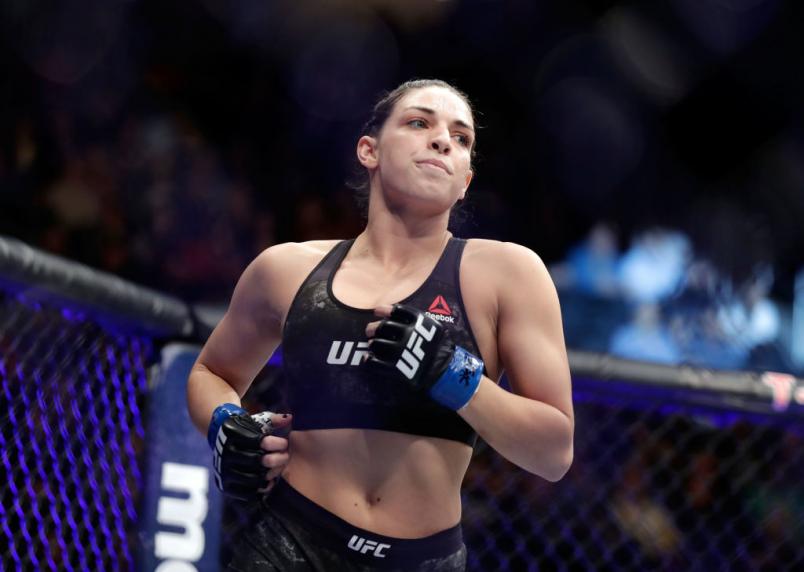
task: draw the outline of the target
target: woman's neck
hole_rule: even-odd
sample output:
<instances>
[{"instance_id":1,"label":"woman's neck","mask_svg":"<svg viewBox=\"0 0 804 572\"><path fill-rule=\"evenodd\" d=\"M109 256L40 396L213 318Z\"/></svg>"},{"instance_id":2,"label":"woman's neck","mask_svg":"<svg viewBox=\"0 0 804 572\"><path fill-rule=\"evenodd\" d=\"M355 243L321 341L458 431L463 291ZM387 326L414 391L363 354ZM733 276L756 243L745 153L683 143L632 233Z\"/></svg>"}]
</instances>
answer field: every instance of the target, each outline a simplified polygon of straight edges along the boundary
<instances>
[{"instance_id":1,"label":"woman's neck","mask_svg":"<svg viewBox=\"0 0 804 572\"><path fill-rule=\"evenodd\" d=\"M451 236L445 224L426 224L426 221L419 221L415 224L408 224L396 217L374 217L370 217L366 228L356 239L350 253L359 258L371 258L389 270L398 270L422 264L426 260L439 256Z\"/></svg>"}]
</instances>

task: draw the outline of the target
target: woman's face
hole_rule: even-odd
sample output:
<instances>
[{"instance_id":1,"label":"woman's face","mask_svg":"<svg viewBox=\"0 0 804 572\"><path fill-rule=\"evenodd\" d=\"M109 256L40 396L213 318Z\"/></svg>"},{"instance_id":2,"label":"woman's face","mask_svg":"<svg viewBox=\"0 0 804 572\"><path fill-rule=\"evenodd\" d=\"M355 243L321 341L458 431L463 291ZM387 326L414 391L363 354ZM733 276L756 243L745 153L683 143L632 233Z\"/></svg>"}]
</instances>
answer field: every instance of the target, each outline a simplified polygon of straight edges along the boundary
<instances>
[{"instance_id":1,"label":"woman's face","mask_svg":"<svg viewBox=\"0 0 804 572\"><path fill-rule=\"evenodd\" d=\"M358 145L358 157L371 174L373 188L379 185L388 203L392 205L404 201L405 205L433 213L446 211L458 200L463 198L472 177L471 162L471 150L474 143L474 128L471 111L463 99L449 89L434 86L411 90L397 102L382 128L377 138L362 137Z\"/></svg>"}]
</instances>

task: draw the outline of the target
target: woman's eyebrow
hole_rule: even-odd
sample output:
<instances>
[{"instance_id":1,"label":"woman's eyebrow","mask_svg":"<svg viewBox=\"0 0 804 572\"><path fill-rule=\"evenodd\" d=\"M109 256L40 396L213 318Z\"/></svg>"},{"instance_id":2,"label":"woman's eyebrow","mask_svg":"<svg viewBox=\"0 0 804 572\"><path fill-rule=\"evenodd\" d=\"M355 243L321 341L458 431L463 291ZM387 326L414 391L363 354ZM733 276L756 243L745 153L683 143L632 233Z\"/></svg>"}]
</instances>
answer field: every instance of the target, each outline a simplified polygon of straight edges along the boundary
<instances>
[{"instance_id":1,"label":"woman's eyebrow","mask_svg":"<svg viewBox=\"0 0 804 572\"><path fill-rule=\"evenodd\" d=\"M430 108L422 106L408 106L404 111L408 110L413 109L420 111L428 115L432 116L436 116L436 111ZM456 119L453 123L470 131L474 132L474 129L468 124L464 120Z\"/></svg>"}]
</instances>

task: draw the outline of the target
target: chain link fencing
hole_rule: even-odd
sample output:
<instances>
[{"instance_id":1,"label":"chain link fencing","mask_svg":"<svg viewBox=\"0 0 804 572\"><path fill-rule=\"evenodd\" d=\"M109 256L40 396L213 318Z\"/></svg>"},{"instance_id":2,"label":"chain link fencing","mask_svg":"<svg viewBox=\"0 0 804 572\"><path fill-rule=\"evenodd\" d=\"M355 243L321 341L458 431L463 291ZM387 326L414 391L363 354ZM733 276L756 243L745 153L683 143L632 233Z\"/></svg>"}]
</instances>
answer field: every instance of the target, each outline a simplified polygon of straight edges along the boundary
<instances>
[{"instance_id":1,"label":"chain link fencing","mask_svg":"<svg viewBox=\"0 0 804 572\"><path fill-rule=\"evenodd\" d=\"M151 340L105 328L82 313L43 304L7 291L0 291L0 499L0 536L7 549L0 551L0 570L133 570L137 549L136 527L138 494L142 489L142 457L145 435L140 413L147 388L146 369L154 354Z\"/></svg>"},{"instance_id":2,"label":"chain link fencing","mask_svg":"<svg viewBox=\"0 0 804 572\"><path fill-rule=\"evenodd\" d=\"M792 571L804 569L804 425L801 417L789 412L776 412L738 400L724 387L724 392L684 389L673 398L648 392L640 384L630 386L586 378L575 381L574 394L576 420L575 455L572 467L562 480L553 484L515 467L479 440L463 486L463 529L468 551L468 571L609 571L613 572L676 571ZM243 401L252 411L283 407L281 370L266 370ZM253 514L253 508L228 500L225 507L221 563L228 562L232 545Z\"/></svg>"},{"instance_id":3,"label":"chain link fencing","mask_svg":"<svg viewBox=\"0 0 804 572\"><path fill-rule=\"evenodd\" d=\"M568 474L559 483L550 483L515 468L484 445L479 449L467 476L464 491L464 530L470 556L469 570L608 571L791 571L804 569L804 451L801 428L770 416L754 416L683 406L670 408L659 403L605 400L576 402L576 458Z\"/></svg>"},{"instance_id":4,"label":"chain link fencing","mask_svg":"<svg viewBox=\"0 0 804 572\"><path fill-rule=\"evenodd\" d=\"M140 566L143 542L138 520L146 478L144 471L148 441L142 413L149 394L149 368L158 360L158 341L190 335L195 327L186 305L163 294L135 286L119 278L34 249L16 239L0 236L0 570L103 571L135 570Z\"/></svg>"},{"instance_id":5,"label":"chain link fencing","mask_svg":"<svg viewBox=\"0 0 804 572\"><path fill-rule=\"evenodd\" d=\"M464 534L469 553L468 570L611 571L791 571L804 569L804 387L790 376L650 367L634 362L613 363L604 356L585 356L572 354L576 416L575 460L567 476L552 484L512 466L479 440L463 489ZM115 315L135 314L165 325L170 335L145 334L38 294L40 288L16 289L0 282L0 544L0 570L136 570L143 545L138 522L148 435L140 413L148 396L148 367L158 359L159 340L180 337L194 328L183 307L152 293L130 293L130 286L106 282L93 301ZM275 407L281 400L281 377L276 367L267 367L244 401L251 410ZM228 561L230 548L250 516L245 506L228 501L224 514L220 560ZM58 261L40 271L37 279L85 288L98 277L82 275L71 267L49 274ZM0 241L0 276L12 274L32 258ZM117 285L117 306L109 302ZM1 266L13 257L13 268ZM615 382L616 375L632 381Z\"/></svg>"}]
</instances>

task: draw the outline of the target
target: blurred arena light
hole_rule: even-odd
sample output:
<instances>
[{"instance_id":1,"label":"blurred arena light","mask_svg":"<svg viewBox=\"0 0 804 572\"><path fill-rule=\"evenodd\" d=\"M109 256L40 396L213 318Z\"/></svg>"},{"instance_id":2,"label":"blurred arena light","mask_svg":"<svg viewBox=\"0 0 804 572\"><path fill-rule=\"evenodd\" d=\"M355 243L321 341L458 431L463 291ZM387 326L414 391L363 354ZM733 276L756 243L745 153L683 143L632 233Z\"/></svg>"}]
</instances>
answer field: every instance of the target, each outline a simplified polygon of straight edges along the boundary
<instances>
[{"instance_id":1,"label":"blurred arena light","mask_svg":"<svg viewBox=\"0 0 804 572\"><path fill-rule=\"evenodd\" d=\"M445 19L457 9L458 0L344 0L343 4L361 7L370 7L385 16L390 20L408 30L414 30L432 26Z\"/></svg>"},{"instance_id":2,"label":"blurred arena light","mask_svg":"<svg viewBox=\"0 0 804 572\"><path fill-rule=\"evenodd\" d=\"M672 3L676 11L690 30L704 46L719 55L727 55L735 52L756 38L765 28L773 18L780 3L780 0L674 0Z\"/></svg>"},{"instance_id":3,"label":"blurred arena light","mask_svg":"<svg viewBox=\"0 0 804 572\"><path fill-rule=\"evenodd\" d=\"M309 38L302 50L294 58L292 85L291 89L294 97L308 113L327 120L348 120L361 117L381 89L393 82L398 64L398 53L396 41L392 33L380 18L366 16L358 18L336 19L314 37Z\"/></svg>"},{"instance_id":4,"label":"blurred arena light","mask_svg":"<svg viewBox=\"0 0 804 572\"><path fill-rule=\"evenodd\" d=\"M565 192L571 195L579 208L596 213L602 202L608 201L612 193L636 168L643 156L645 143L644 126L635 111L633 97L628 86L623 84L623 79L601 33L572 34L556 45L543 59L534 76L533 88L536 94L534 110L549 158L546 166Z\"/></svg>"},{"instance_id":5,"label":"blurred arena light","mask_svg":"<svg viewBox=\"0 0 804 572\"><path fill-rule=\"evenodd\" d=\"M607 13L600 23L601 31L621 69L655 104L670 104L684 96L688 90L694 74L694 67L689 54L684 51L678 41L632 7L616 7Z\"/></svg>"},{"instance_id":6,"label":"blurred arena light","mask_svg":"<svg viewBox=\"0 0 804 572\"><path fill-rule=\"evenodd\" d=\"M72 84L84 77L100 62L118 36L129 3L124 1L106 0L83 0L67 3L54 3L38 0L2 2L0 22L6 41L31 68L38 75L55 83Z\"/></svg>"},{"instance_id":7,"label":"blurred arena light","mask_svg":"<svg viewBox=\"0 0 804 572\"><path fill-rule=\"evenodd\" d=\"M321 22L331 15L332 10L317 2L259 2L225 3L212 0L204 0L203 4L211 15L220 21L234 41L255 48L262 53L279 57L285 59L302 47L306 39L321 28Z\"/></svg>"},{"instance_id":8,"label":"blurred arena light","mask_svg":"<svg viewBox=\"0 0 804 572\"><path fill-rule=\"evenodd\" d=\"M370 4L345 1L329 3L320 2L300 3L246 3L231 7L207 0L205 4L209 12L221 22L236 41L256 48L267 56L281 58L287 65L290 94L306 112L320 119L339 121L360 118L381 89L392 83L398 66L398 46L393 33Z\"/></svg>"},{"instance_id":9,"label":"blurred arena light","mask_svg":"<svg viewBox=\"0 0 804 572\"><path fill-rule=\"evenodd\" d=\"M257 47L262 52L287 60L306 47L311 40L340 22L351 21L382 22L380 18L409 30L415 30L436 25L455 10L457 2L424 0L353 0L294 2L263 2L223 3L212 0L203 0L206 10L222 23L236 41Z\"/></svg>"},{"instance_id":10,"label":"blurred arena light","mask_svg":"<svg viewBox=\"0 0 804 572\"><path fill-rule=\"evenodd\" d=\"M642 126L613 87L601 80L575 75L566 78L549 87L539 101L539 116L555 154L554 168L565 189L579 200L594 208L612 192L617 185L623 182L636 167L643 155L644 141Z\"/></svg>"}]
</instances>

